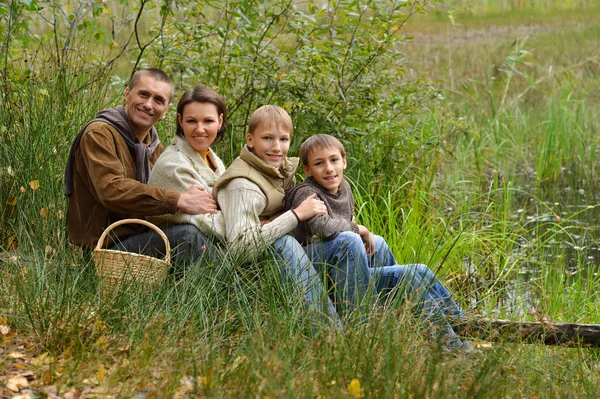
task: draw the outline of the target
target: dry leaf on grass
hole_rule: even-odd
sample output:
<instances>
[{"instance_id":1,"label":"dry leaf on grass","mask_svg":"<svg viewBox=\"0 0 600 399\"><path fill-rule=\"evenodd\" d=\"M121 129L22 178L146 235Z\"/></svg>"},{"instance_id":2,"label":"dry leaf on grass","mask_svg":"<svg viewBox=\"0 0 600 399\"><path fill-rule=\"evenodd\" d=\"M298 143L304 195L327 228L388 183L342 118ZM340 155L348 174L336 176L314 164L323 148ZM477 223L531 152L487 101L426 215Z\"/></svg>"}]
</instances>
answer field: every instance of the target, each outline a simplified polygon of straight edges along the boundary
<instances>
[{"instance_id":1,"label":"dry leaf on grass","mask_svg":"<svg viewBox=\"0 0 600 399\"><path fill-rule=\"evenodd\" d=\"M10 390L14 392L19 392L21 388L24 388L29 386L29 382L28 382L27 378L26 378L22 376L16 376L9 378L7 384L6 382L6 387Z\"/></svg>"},{"instance_id":2,"label":"dry leaf on grass","mask_svg":"<svg viewBox=\"0 0 600 399\"><path fill-rule=\"evenodd\" d=\"M39 356L31 359L30 364L34 365L35 366L39 366L51 364L55 362L55 361L54 357L48 355L48 353L43 353Z\"/></svg>"},{"instance_id":3,"label":"dry leaf on grass","mask_svg":"<svg viewBox=\"0 0 600 399\"><path fill-rule=\"evenodd\" d=\"M105 369L103 365L100 365L96 374L96 377L99 382L103 382L105 378Z\"/></svg>"},{"instance_id":4,"label":"dry leaf on grass","mask_svg":"<svg viewBox=\"0 0 600 399\"><path fill-rule=\"evenodd\" d=\"M58 395L58 390L56 386L52 385L48 385L43 388L43 392L47 395L47 399L60 399L60 397Z\"/></svg>"},{"instance_id":5,"label":"dry leaf on grass","mask_svg":"<svg viewBox=\"0 0 600 399\"><path fill-rule=\"evenodd\" d=\"M64 399L79 399L81 396L81 394L79 390L77 389L73 389L67 392L63 395Z\"/></svg>"},{"instance_id":6,"label":"dry leaf on grass","mask_svg":"<svg viewBox=\"0 0 600 399\"><path fill-rule=\"evenodd\" d=\"M358 379L354 379L349 383L348 387L348 391L352 397L356 398L360 398L364 396L363 391L361 387L360 382Z\"/></svg>"}]
</instances>

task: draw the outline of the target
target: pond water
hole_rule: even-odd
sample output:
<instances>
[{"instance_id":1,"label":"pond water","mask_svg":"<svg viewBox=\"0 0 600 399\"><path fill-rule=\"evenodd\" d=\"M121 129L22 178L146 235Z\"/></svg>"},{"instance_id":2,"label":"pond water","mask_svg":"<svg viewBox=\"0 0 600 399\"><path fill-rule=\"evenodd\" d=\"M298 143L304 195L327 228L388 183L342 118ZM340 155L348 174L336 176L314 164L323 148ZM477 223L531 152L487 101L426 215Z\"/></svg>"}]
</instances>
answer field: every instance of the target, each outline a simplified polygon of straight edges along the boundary
<instances>
[{"instance_id":1,"label":"pond water","mask_svg":"<svg viewBox=\"0 0 600 399\"><path fill-rule=\"evenodd\" d=\"M517 190L512 200L515 207L511 214L519 234L519 238L506 263L506 269L513 267L510 272L500 270L487 282L479 280L476 286L486 286L495 285L493 292L501 292L496 301L497 305L485 316L494 317L505 315L518 316L527 313L534 314L547 307L548 296L545 292L544 279L550 269L556 275L562 274L562 283L565 288L574 283L596 278L600 279L600 231L598 222L600 218L600 190L576 188L567 185L530 189L529 195L523 190ZM469 259L464 259L467 275L478 267ZM471 295L473 309L481 298L476 295ZM501 275L499 281L493 280Z\"/></svg>"}]
</instances>

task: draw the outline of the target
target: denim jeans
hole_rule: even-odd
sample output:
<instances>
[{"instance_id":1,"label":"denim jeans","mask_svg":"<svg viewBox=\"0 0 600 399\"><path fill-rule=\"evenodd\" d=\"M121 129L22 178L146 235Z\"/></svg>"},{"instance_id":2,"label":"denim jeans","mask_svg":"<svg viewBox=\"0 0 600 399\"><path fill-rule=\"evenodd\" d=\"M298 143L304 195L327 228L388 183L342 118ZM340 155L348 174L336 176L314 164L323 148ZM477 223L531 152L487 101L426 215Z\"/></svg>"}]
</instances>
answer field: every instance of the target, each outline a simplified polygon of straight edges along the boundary
<instances>
[{"instance_id":1,"label":"denim jeans","mask_svg":"<svg viewBox=\"0 0 600 399\"><path fill-rule=\"evenodd\" d=\"M295 238L289 235L284 235L273 243L271 247L275 252L275 256L280 257L283 265L281 270L283 280L290 282L302 291L307 306L312 310L322 314L325 307L329 323L343 330L343 325L334 306L327 296L323 283L316 272L311 262L302 247ZM326 299L325 302L320 299Z\"/></svg>"},{"instance_id":2,"label":"denim jeans","mask_svg":"<svg viewBox=\"0 0 600 399\"><path fill-rule=\"evenodd\" d=\"M212 243L210 239L195 226L191 224L176 224L163 229L163 232L168 239L171 247L171 259L174 266L174 273L182 274L188 266L198 261L202 256L206 256L207 260L214 262L219 259L218 248ZM160 258L164 258L166 251L165 244L162 238L153 229L130 237L115 244L111 249L137 253Z\"/></svg>"},{"instance_id":3,"label":"denim jeans","mask_svg":"<svg viewBox=\"0 0 600 399\"><path fill-rule=\"evenodd\" d=\"M455 318L464 317L464 313L452 298L450 292L426 265L420 264L398 265L391 251L383 238L375 235L376 251L370 258L374 281L378 292L384 295L391 292L395 288L402 291L409 299L415 302L419 311L426 319L431 321L437 326L437 332L446 343L448 348L468 347L468 344L462 342L456 335L449 321Z\"/></svg>"},{"instance_id":4,"label":"denim jeans","mask_svg":"<svg viewBox=\"0 0 600 399\"><path fill-rule=\"evenodd\" d=\"M369 261L366 254L363 243L359 235L353 232L341 232L337 237L331 240L315 242L304 247L305 251L312 262L319 275L327 273L333 285L334 298L340 309L346 310L358 306L367 292L371 276L371 272L368 267Z\"/></svg>"}]
</instances>

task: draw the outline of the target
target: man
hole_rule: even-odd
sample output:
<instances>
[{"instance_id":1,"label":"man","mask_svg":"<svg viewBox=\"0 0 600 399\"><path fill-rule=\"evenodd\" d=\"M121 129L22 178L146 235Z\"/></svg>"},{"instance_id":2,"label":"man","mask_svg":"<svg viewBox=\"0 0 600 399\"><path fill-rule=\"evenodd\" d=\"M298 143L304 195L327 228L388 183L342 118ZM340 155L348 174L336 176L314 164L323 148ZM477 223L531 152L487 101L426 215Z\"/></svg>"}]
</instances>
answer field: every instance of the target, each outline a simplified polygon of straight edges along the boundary
<instances>
[{"instance_id":1,"label":"man","mask_svg":"<svg viewBox=\"0 0 600 399\"><path fill-rule=\"evenodd\" d=\"M140 218L178 212L178 209L188 214L217 213L217 206L213 197L200 186L193 186L183 194L147 185L150 169L164 149L159 140L154 125L168 111L174 91L172 82L164 72L155 68L148 68L135 73L125 92L125 106L100 111L95 119L84 127L71 146L65 174L65 194L68 198L68 210L67 219L69 239L72 243L91 249L95 247L102 232L113 222L127 218ZM144 226L133 224L124 224L114 229L113 242L118 249L153 255L164 255L164 243L154 231L144 232ZM207 239L195 226L187 224L171 226L164 231L175 251L173 262L196 260L201 254Z\"/></svg>"}]
</instances>

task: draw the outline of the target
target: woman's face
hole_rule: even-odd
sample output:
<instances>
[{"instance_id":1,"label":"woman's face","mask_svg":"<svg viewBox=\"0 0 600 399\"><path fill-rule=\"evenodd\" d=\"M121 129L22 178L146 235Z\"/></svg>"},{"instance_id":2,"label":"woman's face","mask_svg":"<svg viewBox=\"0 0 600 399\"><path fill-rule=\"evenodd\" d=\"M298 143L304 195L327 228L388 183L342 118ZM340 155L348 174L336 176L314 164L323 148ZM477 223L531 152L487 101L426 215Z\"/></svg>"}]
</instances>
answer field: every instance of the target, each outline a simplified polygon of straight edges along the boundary
<instances>
[{"instance_id":1,"label":"woman's face","mask_svg":"<svg viewBox=\"0 0 600 399\"><path fill-rule=\"evenodd\" d=\"M183 110L183 114L178 114L178 119L188 143L197 151L201 151L206 152L216 139L217 133L223 122L223 115L218 113L217 107L213 103L193 102L186 105Z\"/></svg>"}]
</instances>

